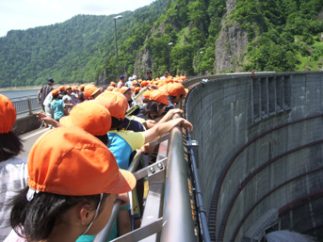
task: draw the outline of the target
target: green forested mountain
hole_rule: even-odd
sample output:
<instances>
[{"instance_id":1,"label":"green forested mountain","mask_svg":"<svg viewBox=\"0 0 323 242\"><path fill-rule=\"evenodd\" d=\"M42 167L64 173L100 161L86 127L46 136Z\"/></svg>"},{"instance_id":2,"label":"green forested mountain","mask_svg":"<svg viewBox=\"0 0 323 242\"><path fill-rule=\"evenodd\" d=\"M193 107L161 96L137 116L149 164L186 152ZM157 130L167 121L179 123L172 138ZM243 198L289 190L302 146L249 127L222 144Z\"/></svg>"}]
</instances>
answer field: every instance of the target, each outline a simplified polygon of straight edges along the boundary
<instances>
[{"instance_id":1,"label":"green forested mountain","mask_svg":"<svg viewBox=\"0 0 323 242\"><path fill-rule=\"evenodd\" d=\"M63 23L20 31L10 31L6 37L0 38L0 86L29 85L43 83L49 76L63 83L83 80L90 81L116 78L121 73L142 75L147 69L151 69L155 75L160 75L168 70L175 74L182 73L192 75L254 70L261 71L265 70L273 71L321 70L323 66L323 0L218 0L157 0L149 6L130 12L121 13L123 18L117 20L118 62L116 57L114 22L113 16L99 16L79 15Z\"/></svg>"}]
</instances>

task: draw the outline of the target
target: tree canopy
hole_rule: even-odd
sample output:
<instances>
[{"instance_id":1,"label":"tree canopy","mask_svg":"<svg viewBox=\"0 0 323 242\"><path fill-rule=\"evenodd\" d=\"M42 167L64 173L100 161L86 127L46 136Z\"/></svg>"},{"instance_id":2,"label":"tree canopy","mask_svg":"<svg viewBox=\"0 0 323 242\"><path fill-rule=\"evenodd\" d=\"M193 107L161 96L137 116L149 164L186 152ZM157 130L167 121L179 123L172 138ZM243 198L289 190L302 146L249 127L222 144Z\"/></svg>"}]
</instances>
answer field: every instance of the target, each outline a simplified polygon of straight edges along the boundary
<instances>
[{"instance_id":1,"label":"tree canopy","mask_svg":"<svg viewBox=\"0 0 323 242\"><path fill-rule=\"evenodd\" d=\"M139 9L133 12L124 12L121 19L113 20L116 15L104 16L78 15L63 23L29 29L24 31L9 31L6 37L0 38L0 86L36 85L44 82L47 78L52 77L59 83L116 79L121 73L141 76L149 69L157 76L169 71L173 74L197 75L215 73L216 41L223 26L238 24L242 30L248 32L248 45L242 61L237 69L261 71L265 70L278 71L321 70L323 66L323 0L237 0L232 10L228 12L225 0L157 0L150 5ZM116 56L115 36L117 36L118 58ZM115 22L118 28L115 34Z\"/></svg>"}]
</instances>

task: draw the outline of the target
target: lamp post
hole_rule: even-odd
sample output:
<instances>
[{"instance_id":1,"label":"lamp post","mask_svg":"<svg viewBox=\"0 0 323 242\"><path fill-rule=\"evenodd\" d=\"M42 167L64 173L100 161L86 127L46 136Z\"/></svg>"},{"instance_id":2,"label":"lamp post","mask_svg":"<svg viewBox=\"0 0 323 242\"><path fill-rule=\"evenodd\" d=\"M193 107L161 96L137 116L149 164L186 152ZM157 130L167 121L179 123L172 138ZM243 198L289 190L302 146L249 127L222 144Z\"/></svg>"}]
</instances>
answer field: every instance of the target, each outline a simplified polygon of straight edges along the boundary
<instances>
[{"instance_id":1,"label":"lamp post","mask_svg":"<svg viewBox=\"0 0 323 242\"><path fill-rule=\"evenodd\" d=\"M168 58L167 63L168 61L167 65L167 69L169 69L166 71L170 72L171 64L170 55L171 47L173 44L173 42L169 42L168 45L169 46L168 51Z\"/></svg>"},{"instance_id":2,"label":"lamp post","mask_svg":"<svg viewBox=\"0 0 323 242\"><path fill-rule=\"evenodd\" d=\"M119 65L118 50L117 35L117 23L116 25L117 20L122 18L122 15L118 15L114 17L114 21L115 33L115 40L116 56L116 67L118 73L119 71Z\"/></svg>"}]
</instances>

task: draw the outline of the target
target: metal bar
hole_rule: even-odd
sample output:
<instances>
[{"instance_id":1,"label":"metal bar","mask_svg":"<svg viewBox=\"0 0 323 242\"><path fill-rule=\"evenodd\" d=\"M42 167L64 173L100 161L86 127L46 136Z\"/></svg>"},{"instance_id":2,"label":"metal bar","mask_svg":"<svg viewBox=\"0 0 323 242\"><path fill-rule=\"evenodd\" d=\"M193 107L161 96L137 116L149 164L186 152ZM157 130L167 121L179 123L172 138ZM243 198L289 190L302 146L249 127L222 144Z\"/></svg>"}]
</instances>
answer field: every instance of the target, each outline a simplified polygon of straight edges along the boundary
<instances>
[{"instance_id":1,"label":"metal bar","mask_svg":"<svg viewBox=\"0 0 323 242\"><path fill-rule=\"evenodd\" d=\"M32 110L31 101L29 98L27 99L28 109L29 115L32 115Z\"/></svg>"},{"instance_id":2,"label":"metal bar","mask_svg":"<svg viewBox=\"0 0 323 242\"><path fill-rule=\"evenodd\" d=\"M165 169L162 170L148 177L149 183L149 191L146 200L144 212L142 218L141 227L151 223L155 220L161 217L162 217L163 195L165 179ZM159 241L159 237L160 235L156 233L151 233L151 235L143 239L142 242L154 242Z\"/></svg>"},{"instance_id":3,"label":"metal bar","mask_svg":"<svg viewBox=\"0 0 323 242\"><path fill-rule=\"evenodd\" d=\"M188 242L197 240L196 236L194 233L194 227L188 187L188 179L187 165L184 159L184 154L182 134L177 127L172 130L169 145L168 161L166 171L165 194L163 212L164 210L164 226L161 235L161 241L166 242L173 242L183 241Z\"/></svg>"},{"instance_id":4,"label":"metal bar","mask_svg":"<svg viewBox=\"0 0 323 242\"><path fill-rule=\"evenodd\" d=\"M200 226L200 232L202 236L204 242L208 242L211 241L208 226L206 212L203 201L202 192L200 185L200 179L199 181L198 171L197 167L193 148L189 145L189 149L192 171L195 189L195 195L198 212L200 223L199 228ZM187 138L189 143L192 143L190 134L187 134Z\"/></svg>"},{"instance_id":5,"label":"metal bar","mask_svg":"<svg viewBox=\"0 0 323 242\"><path fill-rule=\"evenodd\" d=\"M144 177L152 175L156 173L157 172L164 170L165 162L167 159L168 158L164 158L164 159L157 161L153 164L140 170L139 170L135 173L134 174L137 180L139 180L143 178Z\"/></svg>"},{"instance_id":6,"label":"metal bar","mask_svg":"<svg viewBox=\"0 0 323 242\"><path fill-rule=\"evenodd\" d=\"M118 200L114 203L113 208L109 220L105 226L101 231L95 238L94 242L106 242L108 239L109 234L113 223L116 219L118 214L121 202ZM142 152L138 152L131 163L128 169L130 171L134 171L137 167L142 156Z\"/></svg>"},{"instance_id":7,"label":"metal bar","mask_svg":"<svg viewBox=\"0 0 323 242\"><path fill-rule=\"evenodd\" d=\"M18 100L23 100L36 98L37 100L37 95L26 95L28 96L23 96L19 97L11 98L11 101L14 102Z\"/></svg>"},{"instance_id":8,"label":"metal bar","mask_svg":"<svg viewBox=\"0 0 323 242\"><path fill-rule=\"evenodd\" d=\"M141 151L137 152L132 161L128 169L131 173L132 172L136 170L143 155L143 153L144 152Z\"/></svg>"},{"instance_id":9,"label":"metal bar","mask_svg":"<svg viewBox=\"0 0 323 242\"><path fill-rule=\"evenodd\" d=\"M159 218L153 222L143 227L137 229L131 232L117 238L113 240L110 241L112 242L122 242L137 241L150 235L153 234L160 232L161 228L162 228L163 218Z\"/></svg>"},{"instance_id":10,"label":"metal bar","mask_svg":"<svg viewBox=\"0 0 323 242\"><path fill-rule=\"evenodd\" d=\"M112 227L113 223L117 218L117 217L119 210L121 202L121 201L118 200L114 203L110 218L105 226L96 237L95 236L94 242L104 242L108 241L108 237Z\"/></svg>"}]
</instances>

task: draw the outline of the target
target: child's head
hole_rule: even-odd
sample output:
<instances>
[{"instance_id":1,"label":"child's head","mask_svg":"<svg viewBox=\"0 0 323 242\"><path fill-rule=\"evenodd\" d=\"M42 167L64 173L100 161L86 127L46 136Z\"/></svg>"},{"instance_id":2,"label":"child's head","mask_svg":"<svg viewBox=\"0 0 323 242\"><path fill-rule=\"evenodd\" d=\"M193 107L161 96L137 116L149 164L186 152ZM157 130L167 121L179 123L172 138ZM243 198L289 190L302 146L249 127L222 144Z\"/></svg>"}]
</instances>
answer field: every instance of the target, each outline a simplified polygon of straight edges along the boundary
<instances>
[{"instance_id":1,"label":"child's head","mask_svg":"<svg viewBox=\"0 0 323 242\"><path fill-rule=\"evenodd\" d=\"M19 154L22 149L22 144L18 136L13 132L13 128L16 121L16 110L14 105L9 98L1 94L0 95L0 150L0 162L8 159Z\"/></svg>"},{"instance_id":2,"label":"child's head","mask_svg":"<svg viewBox=\"0 0 323 242\"><path fill-rule=\"evenodd\" d=\"M87 100L89 100L93 99L101 93L101 89L92 84L89 84L84 87L84 92L83 90L84 98Z\"/></svg>"},{"instance_id":3,"label":"child's head","mask_svg":"<svg viewBox=\"0 0 323 242\"><path fill-rule=\"evenodd\" d=\"M122 120L125 118L126 112L128 108L128 102L124 95L118 92L114 92L106 91L102 93L95 99L97 101L108 109L112 117L117 119Z\"/></svg>"},{"instance_id":4,"label":"child's head","mask_svg":"<svg viewBox=\"0 0 323 242\"><path fill-rule=\"evenodd\" d=\"M187 93L187 91L184 86L183 84L179 83L171 83L166 86L168 94L172 102L177 104L178 103L179 103L181 99L185 97Z\"/></svg>"},{"instance_id":5,"label":"child's head","mask_svg":"<svg viewBox=\"0 0 323 242\"><path fill-rule=\"evenodd\" d=\"M149 92L149 96L146 98L150 101L148 101L144 111L145 115L150 119L154 119L159 118L165 114L166 107L169 105L168 97L166 92L159 90L153 90Z\"/></svg>"},{"instance_id":6,"label":"child's head","mask_svg":"<svg viewBox=\"0 0 323 242\"><path fill-rule=\"evenodd\" d=\"M28 239L33 241L42 240L55 235L51 234L59 231L60 225L71 226L75 238L84 233L95 234L101 230L109 218L116 194L127 192L134 188L136 182L135 178L131 173L119 169L114 157L104 144L90 134L78 128L69 128L61 127L48 132L37 140L30 151L28 159L28 187L17 196L13 202L13 207L11 217L11 225L16 229L20 227Z\"/></svg>"},{"instance_id":7,"label":"child's head","mask_svg":"<svg viewBox=\"0 0 323 242\"><path fill-rule=\"evenodd\" d=\"M73 107L70 112L68 116L63 117L60 121L61 125L65 127L78 127L82 129L95 136L99 136L107 134L111 127L111 116L109 111L105 107L94 100L90 100L78 104Z\"/></svg>"},{"instance_id":8,"label":"child's head","mask_svg":"<svg viewBox=\"0 0 323 242\"><path fill-rule=\"evenodd\" d=\"M108 142L108 138L107 133L111 127L111 116L109 111L105 107L94 100L90 100L78 104L73 107L68 116L66 116L60 119L60 124L64 127L78 127L97 137L99 139L105 144L109 143Z\"/></svg>"}]
</instances>

